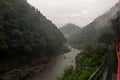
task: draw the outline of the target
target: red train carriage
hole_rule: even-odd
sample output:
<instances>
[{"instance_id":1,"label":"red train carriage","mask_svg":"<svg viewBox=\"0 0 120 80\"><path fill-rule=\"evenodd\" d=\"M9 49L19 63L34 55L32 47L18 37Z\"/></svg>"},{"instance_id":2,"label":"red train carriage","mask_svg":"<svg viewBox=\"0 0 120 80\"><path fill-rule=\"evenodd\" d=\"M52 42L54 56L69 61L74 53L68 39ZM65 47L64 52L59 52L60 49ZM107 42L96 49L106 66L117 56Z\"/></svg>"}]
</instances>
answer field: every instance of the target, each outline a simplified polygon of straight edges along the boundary
<instances>
[{"instance_id":1,"label":"red train carriage","mask_svg":"<svg viewBox=\"0 0 120 80\"><path fill-rule=\"evenodd\" d=\"M118 63L117 76L117 80L120 80L120 38L118 38L115 42L116 51L118 62Z\"/></svg>"}]
</instances>

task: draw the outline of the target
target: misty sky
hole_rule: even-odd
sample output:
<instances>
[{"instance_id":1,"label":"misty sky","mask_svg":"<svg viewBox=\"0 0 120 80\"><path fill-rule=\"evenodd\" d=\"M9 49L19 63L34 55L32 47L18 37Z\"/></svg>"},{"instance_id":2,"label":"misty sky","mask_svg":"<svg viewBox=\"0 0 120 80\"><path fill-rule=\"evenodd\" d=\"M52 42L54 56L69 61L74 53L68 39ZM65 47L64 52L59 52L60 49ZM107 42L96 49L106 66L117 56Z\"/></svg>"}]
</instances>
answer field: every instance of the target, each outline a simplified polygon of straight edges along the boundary
<instances>
[{"instance_id":1,"label":"misty sky","mask_svg":"<svg viewBox=\"0 0 120 80\"><path fill-rule=\"evenodd\" d=\"M115 3L119 1L117 0L28 0L29 3L40 10L41 13L43 14L55 24L59 27L60 27L68 23L73 23L81 27L83 27L88 24L92 21L98 16L101 15L107 11L113 6L114 6Z\"/></svg>"}]
</instances>

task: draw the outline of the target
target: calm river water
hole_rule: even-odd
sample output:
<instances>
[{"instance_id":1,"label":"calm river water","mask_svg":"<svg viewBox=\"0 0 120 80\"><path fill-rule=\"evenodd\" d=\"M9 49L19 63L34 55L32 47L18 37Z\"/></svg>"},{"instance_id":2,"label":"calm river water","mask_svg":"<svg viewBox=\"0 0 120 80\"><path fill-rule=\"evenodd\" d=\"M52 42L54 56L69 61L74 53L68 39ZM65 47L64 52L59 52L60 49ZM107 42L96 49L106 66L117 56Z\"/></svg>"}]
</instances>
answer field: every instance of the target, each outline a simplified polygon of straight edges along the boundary
<instances>
[{"instance_id":1,"label":"calm river water","mask_svg":"<svg viewBox=\"0 0 120 80\"><path fill-rule=\"evenodd\" d=\"M52 59L52 64L50 68L49 68L45 71L35 76L31 79L29 80L57 80L58 77L62 76L63 73L65 68L68 66L73 65L74 67L75 63L75 58L77 55L78 54L82 51L79 50L71 47L68 47L72 50L70 52L57 56L53 61Z\"/></svg>"}]
</instances>

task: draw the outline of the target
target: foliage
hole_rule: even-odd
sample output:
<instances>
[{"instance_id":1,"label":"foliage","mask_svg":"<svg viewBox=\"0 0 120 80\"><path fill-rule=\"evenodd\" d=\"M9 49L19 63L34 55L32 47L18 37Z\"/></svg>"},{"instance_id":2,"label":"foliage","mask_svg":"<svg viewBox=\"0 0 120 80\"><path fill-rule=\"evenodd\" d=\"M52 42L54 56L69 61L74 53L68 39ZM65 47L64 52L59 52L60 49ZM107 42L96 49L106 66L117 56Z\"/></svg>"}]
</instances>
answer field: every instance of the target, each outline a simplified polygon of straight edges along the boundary
<instances>
[{"instance_id":1,"label":"foliage","mask_svg":"<svg viewBox=\"0 0 120 80\"><path fill-rule=\"evenodd\" d=\"M49 56L53 56L58 48L62 46L65 41L65 39L61 32L57 29L57 28L51 21L46 19L46 17L42 15L38 9L36 9L32 6L28 4L26 0L0 0L0 55L5 55L5 54L9 55L13 54L12 55L22 54L23 55L30 54L32 55L34 53L38 54L42 54L42 56L44 51L44 55Z\"/></svg>"},{"instance_id":2,"label":"foliage","mask_svg":"<svg viewBox=\"0 0 120 80\"><path fill-rule=\"evenodd\" d=\"M85 45L86 47L83 52L79 54L76 58L76 69L72 67L70 67L67 69L66 69L64 74L62 78L59 79L62 80L88 80L89 78L101 63L104 57L103 57L107 52L108 54L108 48L109 50L108 46L112 44L114 39L119 37L120 36L119 34L120 30L119 25L119 19L118 17L112 20L112 26L111 24L112 29L110 34L110 32L104 32L104 33L102 32L99 37L96 43L91 41L89 41L89 45ZM108 56L109 60L110 61L114 62L112 61L113 56L110 55L114 53L110 53ZM113 64L114 63L110 63L110 67L110 71L111 70L111 66L114 66L112 65L111 64ZM112 49L109 51L112 52ZM108 74L110 75L113 73L109 74L111 73ZM107 43L107 48L106 46Z\"/></svg>"},{"instance_id":3,"label":"foliage","mask_svg":"<svg viewBox=\"0 0 120 80\"><path fill-rule=\"evenodd\" d=\"M106 48L110 47L108 46L111 45L114 40L114 33L113 32L109 33L110 32L105 32L101 34L98 39L98 42L106 44Z\"/></svg>"},{"instance_id":4,"label":"foliage","mask_svg":"<svg viewBox=\"0 0 120 80\"><path fill-rule=\"evenodd\" d=\"M27 52L32 52L32 49L30 45L25 45L23 48L24 51Z\"/></svg>"},{"instance_id":5,"label":"foliage","mask_svg":"<svg viewBox=\"0 0 120 80\"><path fill-rule=\"evenodd\" d=\"M119 18L120 20L119 16L120 18L119 13L118 11L116 18L111 21L112 22L112 26L111 26L114 31L114 33L117 39L117 37L120 37L120 24L119 20L120 22Z\"/></svg>"},{"instance_id":6,"label":"foliage","mask_svg":"<svg viewBox=\"0 0 120 80\"><path fill-rule=\"evenodd\" d=\"M108 18L106 14L105 14L94 21L86 27L82 29L82 31L77 34L79 35L76 35L75 34L75 38L73 38L73 41L77 42L77 44L82 45L80 44L86 43L84 51L77 56L76 59L76 69L72 67L70 67L67 69L66 69L64 74L63 77L60 78L60 80L88 80L89 78L101 63L103 59L105 54L109 52L108 49L111 49L109 48L108 47L108 46L112 44L113 46L113 43L114 39L120 37L120 33L119 20L119 16L118 16L114 19L111 21L111 17L109 20L113 24L109 25L108 24L107 22L107 27L102 20L104 21L105 17L106 19ZM112 75L113 72L111 71L112 67L111 69L111 64L114 64L109 62L109 61L113 62L112 59L114 57L110 55L114 53L110 53L107 57L109 59L108 64L109 65L110 65L109 73L110 72L112 72L107 74ZM112 48L110 51L110 52L112 52ZM76 39L76 36L78 37ZM101 23L102 21L102 25ZM73 37L74 37L73 35L72 38ZM116 14L116 11L115 12ZM106 46L107 45L107 48Z\"/></svg>"},{"instance_id":7,"label":"foliage","mask_svg":"<svg viewBox=\"0 0 120 80\"><path fill-rule=\"evenodd\" d=\"M92 45L86 47L86 48L81 54L77 56L76 61L76 69L75 69L72 67L71 66L67 69L66 69L64 74L62 78L59 79L62 80L88 80L88 79L97 68L101 63L103 59L103 54L104 56L106 52L107 54L107 48L103 46L105 45L96 45L92 46L94 45L90 46Z\"/></svg>"}]
</instances>

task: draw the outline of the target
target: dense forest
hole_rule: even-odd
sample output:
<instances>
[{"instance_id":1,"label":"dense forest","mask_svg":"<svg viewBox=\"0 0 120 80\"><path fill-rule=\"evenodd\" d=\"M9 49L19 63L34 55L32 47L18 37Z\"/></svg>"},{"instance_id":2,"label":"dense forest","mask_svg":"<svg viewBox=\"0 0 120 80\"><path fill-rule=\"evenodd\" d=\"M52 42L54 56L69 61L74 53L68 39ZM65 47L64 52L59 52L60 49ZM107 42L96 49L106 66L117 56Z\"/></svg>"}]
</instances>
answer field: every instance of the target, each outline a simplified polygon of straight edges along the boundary
<instances>
[{"instance_id":1,"label":"dense forest","mask_svg":"<svg viewBox=\"0 0 120 80\"><path fill-rule=\"evenodd\" d=\"M53 24L50 20L46 19L46 17L41 14L39 10L34 8L34 7L29 4L28 4L26 0L0 0L0 73L3 73L12 69L16 67L20 67L20 65L28 64L31 65L32 63L31 61L35 60L37 57L40 61L41 60L45 61L54 56L57 55L57 51L62 47L65 41L65 39L61 32L57 29L56 25Z\"/></svg>"},{"instance_id":2,"label":"dense forest","mask_svg":"<svg viewBox=\"0 0 120 80\"><path fill-rule=\"evenodd\" d=\"M83 31L79 33L79 36L77 35L77 39L75 38L72 39L75 41L81 41L76 43L79 45L83 44L81 45L85 46L81 48L84 50L76 57L76 68L75 68L72 66L67 67L64 72L63 77L58 78L58 80L88 80L97 69L100 68L101 65L104 61L104 66L107 68L109 68L108 74L106 78L108 78L105 80L112 80L112 74L115 73L116 73L116 65L117 63L115 55L114 45L114 41L118 38L120 37L119 17L118 10L118 4L116 4L111 10L102 16L101 16L96 20L84 28L83 27ZM104 23L100 20L105 20L107 21L104 22L109 21L109 25L108 23L102 24ZM86 44L86 40L87 41L87 45L82 43L85 41ZM72 37L76 37L76 36L70 36ZM107 17L107 20L106 19L106 15ZM99 33L99 34L96 33L100 32ZM107 16L112 16L110 17ZM100 29L95 29L98 28ZM97 20L97 24L96 22ZM89 36L88 34L89 32ZM92 80L91 78L90 80ZM116 12L113 12L114 11ZM95 27L97 28L94 28ZM82 36L84 37L81 37ZM99 77L99 74L98 75Z\"/></svg>"}]
</instances>

